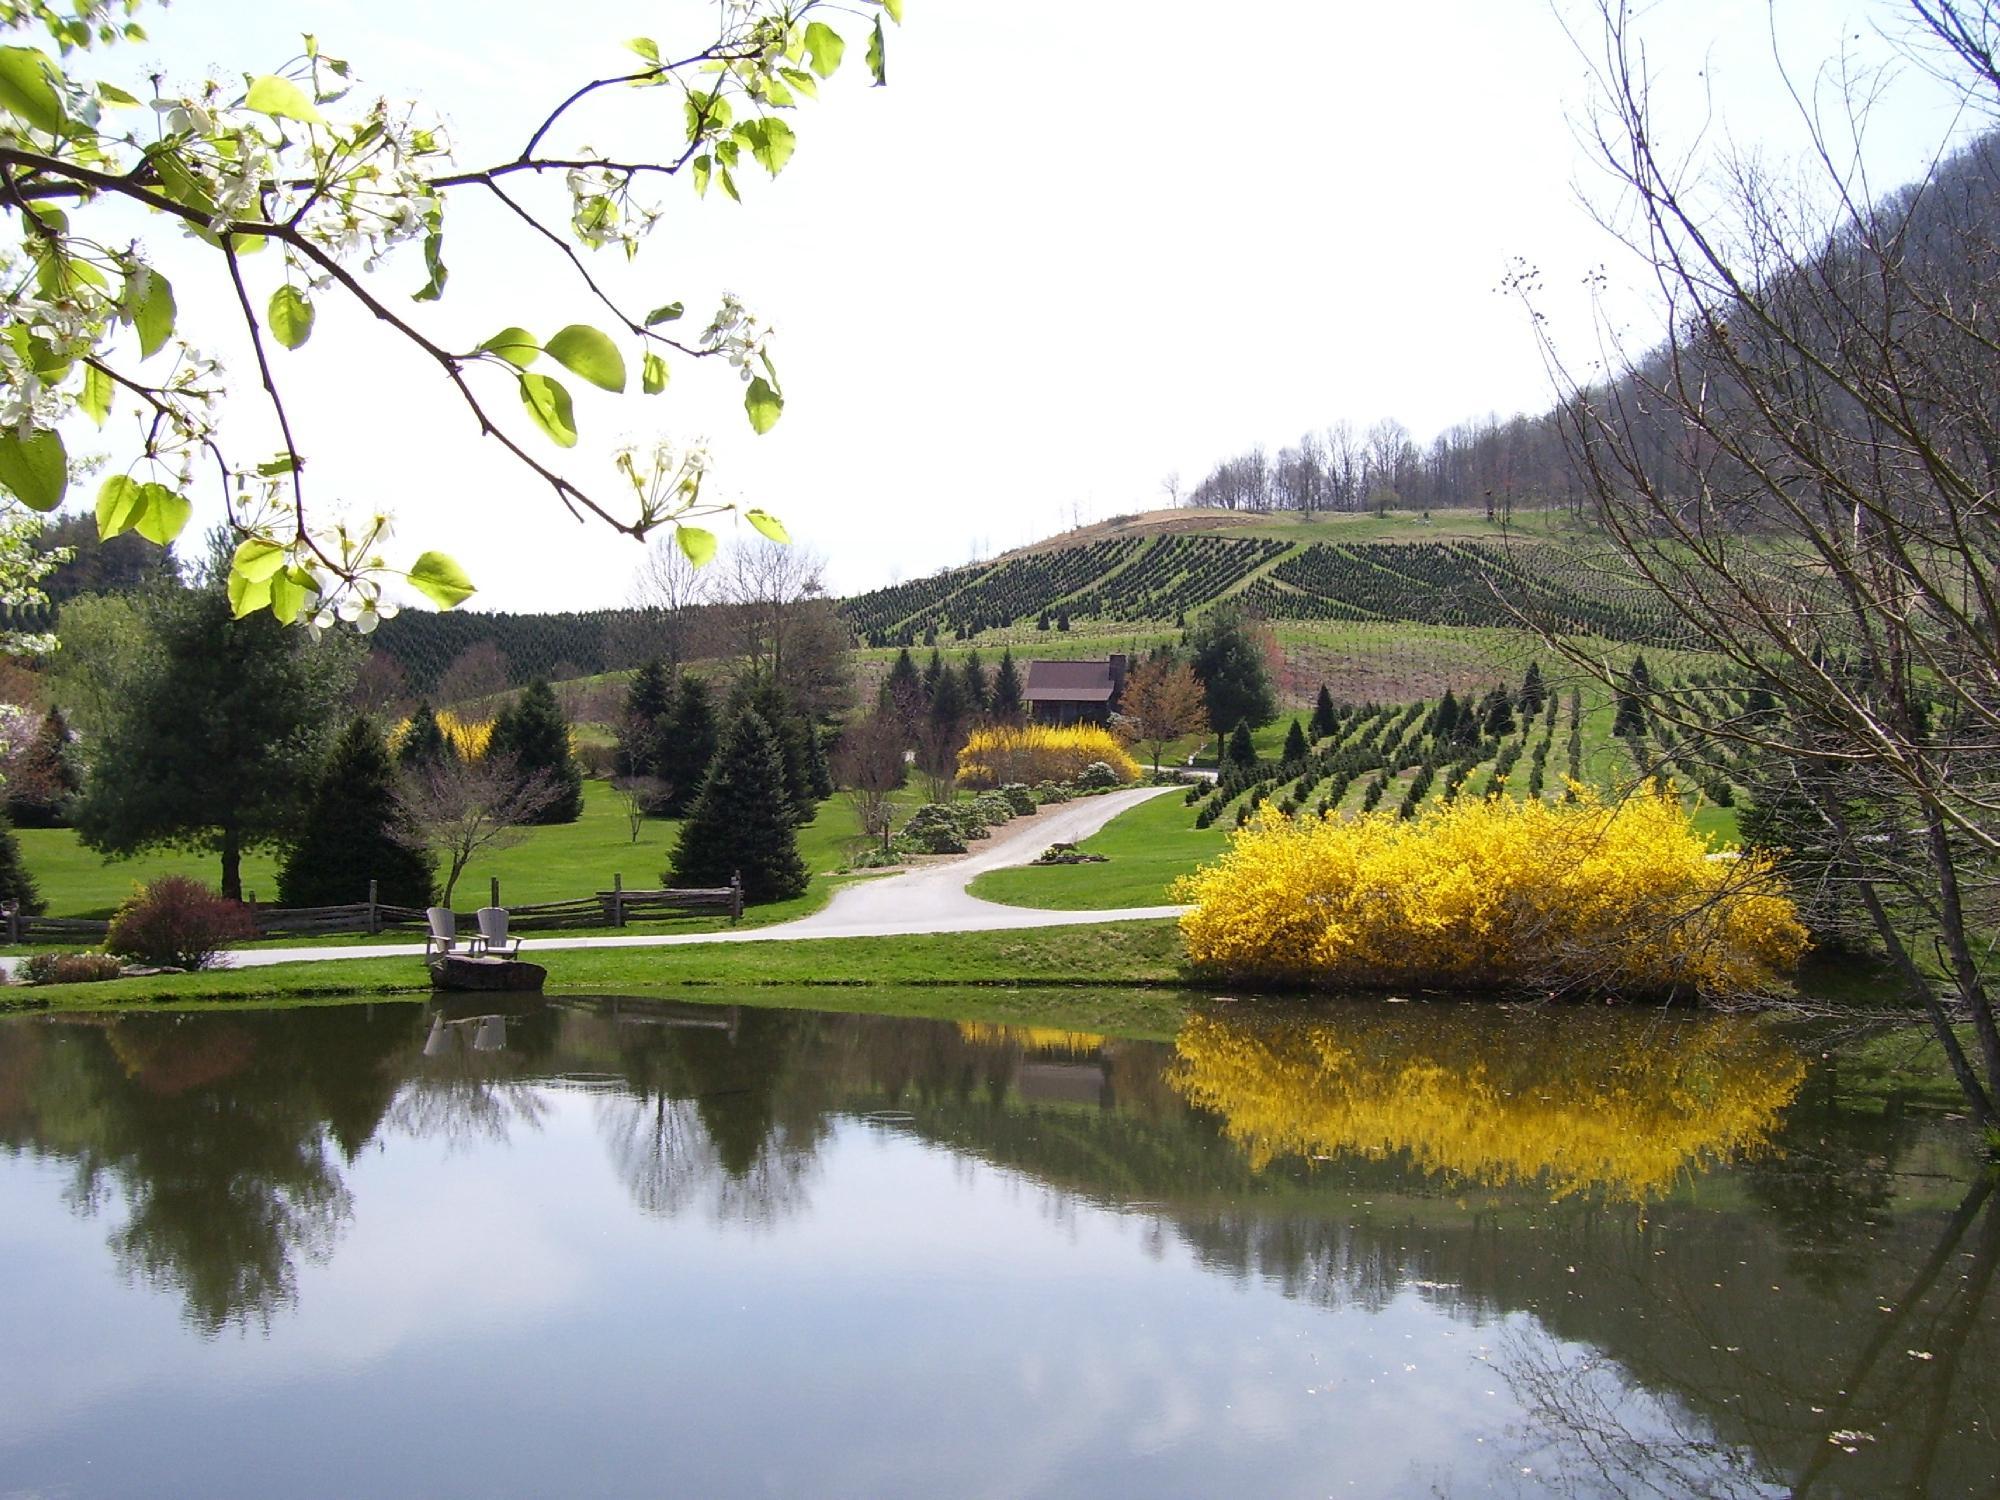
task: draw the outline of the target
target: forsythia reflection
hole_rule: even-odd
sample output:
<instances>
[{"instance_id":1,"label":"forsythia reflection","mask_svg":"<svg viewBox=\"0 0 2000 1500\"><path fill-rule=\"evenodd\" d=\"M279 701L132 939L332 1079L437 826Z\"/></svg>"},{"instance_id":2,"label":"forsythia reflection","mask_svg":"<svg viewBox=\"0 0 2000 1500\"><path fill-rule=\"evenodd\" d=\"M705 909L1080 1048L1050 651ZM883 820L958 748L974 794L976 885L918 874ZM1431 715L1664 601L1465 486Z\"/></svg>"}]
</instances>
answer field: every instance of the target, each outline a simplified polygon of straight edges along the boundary
<instances>
[{"instance_id":1,"label":"forsythia reflection","mask_svg":"<svg viewBox=\"0 0 2000 1500\"><path fill-rule=\"evenodd\" d=\"M1017 1047L1024 1052L1079 1057L1094 1057L1103 1049L1106 1039L1103 1035L1043 1026L1026 1026L962 1021L955 1024L961 1039L971 1045L991 1047Z\"/></svg>"},{"instance_id":2,"label":"forsythia reflection","mask_svg":"<svg viewBox=\"0 0 2000 1500\"><path fill-rule=\"evenodd\" d=\"M1580 800L1566 805L1507 798L1465 800L1404 820L1390 814L1291 820L1269 814L1237 833L1223 858L1177 883L1175 896L1196 905L1180 922L1191 961L1215 973L1241 979L1336 986L1428 982L1459 987L1571 987L1633 992L1689 987L1714 995L1761 989L1794 963L1807 942L1794 907L1763 854L1714 857L1676 798L1645 793L1609 807L1579 788Z\"/></svg>"},{"instance_id":3,"label":"forsythia reflection","mask_svg":"<svg viewBox=\"0 0 2000 1500\"><path fill-rule=\"evenodd\" d=\"M1177 1035L1169 1082L1184 1099L1221 1116L1226 1132L1259 1171L1279 1156L1349 1152L1377 1160L1405 1152L1418 1169L1493 1187L1540 1185L1557 1198L1596 1188L1615 1198L1641 1201L1665 1193L1682 1174L1731 1157L1758 1155L1804 1079L1805 1062L1766 1029L1732 1016L1663 1020L1658 1014L1594 1014L1588 1027L1565 1026L1561 1015L1493 1016L1487 1024L1468 1025L1462 1007L1450 1012L1353 1009L1333 1019L1241 1022L1194 1018Z\"/></svg>"}]
</instances>

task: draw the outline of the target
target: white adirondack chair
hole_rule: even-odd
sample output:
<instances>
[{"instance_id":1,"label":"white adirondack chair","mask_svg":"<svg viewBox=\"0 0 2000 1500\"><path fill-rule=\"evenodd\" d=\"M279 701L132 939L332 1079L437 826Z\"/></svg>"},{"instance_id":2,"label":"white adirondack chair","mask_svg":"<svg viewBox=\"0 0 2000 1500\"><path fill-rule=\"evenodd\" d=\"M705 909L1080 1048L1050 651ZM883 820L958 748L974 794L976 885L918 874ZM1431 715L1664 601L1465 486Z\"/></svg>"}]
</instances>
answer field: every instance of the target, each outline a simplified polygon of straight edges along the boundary
<instances>
[{"instance_id":1,"label":"white adirondack chair","mask_svg":"<svg viewBox=\"0 0 2000 1500\"><path fill-rule=\"evenodd\" d=\"M483 945L483 938L470 936L461 942L457 935L455 913L448 907L427 907L429 929L426 942L426 957L461 953L469 955L477 953Z\"/></svg>"},{"instance_id":2,"label":"white adirondack chair","mask_svg":"<svg viewBox=\"0 0 2000 1500\"><path fill-rule=\"evenodd\" d=\"M489 954L513 958L517 957L521 939L508 937L508 912L504 907L490 906L479 909L476 915L485 951Z\"/></svg>"}]
</instances>

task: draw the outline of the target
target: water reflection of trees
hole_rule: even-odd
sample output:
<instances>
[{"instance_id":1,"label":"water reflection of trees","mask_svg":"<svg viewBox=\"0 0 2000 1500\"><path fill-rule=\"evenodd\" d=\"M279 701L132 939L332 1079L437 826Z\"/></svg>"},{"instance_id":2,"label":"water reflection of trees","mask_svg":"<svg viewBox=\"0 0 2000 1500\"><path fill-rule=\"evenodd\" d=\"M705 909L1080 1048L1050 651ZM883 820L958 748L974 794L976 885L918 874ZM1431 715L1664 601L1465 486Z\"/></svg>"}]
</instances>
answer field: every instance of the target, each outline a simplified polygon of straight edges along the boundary
<instances>
[{"instance_id":1,"label":"water reflection of trees","mask_svg":"<svg viewBox=\"0 0 2000 1500\"><path fill-rule=\"evenodd\" d=\"M1260 1168L1279 1156L1400 1158L1422 1172L1489 1188L1535 1185L1559 1197L1593 1189L1630 1201L1651 1198L1709 1164L1762 1151L1806 1073L1797 1051L1754 1023L1729 1017L1612 1012L1575 1026L1570 1015L1546 1012L1374 1006L1305 1018L1247 1021L1195 1017L1177 1035L1172 1083L1190 1101L1221 1116L1226 1133Z\"/></svg>"}]
</instances>

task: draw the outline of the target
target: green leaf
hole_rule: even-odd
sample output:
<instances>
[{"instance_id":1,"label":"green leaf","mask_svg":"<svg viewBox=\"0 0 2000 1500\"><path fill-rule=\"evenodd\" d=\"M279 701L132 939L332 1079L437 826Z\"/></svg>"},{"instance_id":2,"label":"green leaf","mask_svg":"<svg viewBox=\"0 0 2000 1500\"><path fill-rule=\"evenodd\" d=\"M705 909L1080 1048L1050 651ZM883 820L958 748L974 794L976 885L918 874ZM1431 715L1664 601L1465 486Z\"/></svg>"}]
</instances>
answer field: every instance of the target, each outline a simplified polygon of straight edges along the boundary
<instances>
[{"instance_id":1,"label":"green leaf","mask_svg":"<svg viewBox=\"0 0 2000 1500\"><path fill-rule=\"evenodd\" d=\"M316 314L305 292L288 283L273 293L268 306L268 322L275 337L286 349L296 349L304 344L310 336Z\"/></svg>"},{"instance_id":2,"label":"green leaf","mask_svg":"<svg viewBox=\"0 0 2000 1500\"><path fill-rule=\"evenodd\" d=\"M648 63L659 64L660 58L657 43L650 37L638 36L629 40L625 46Z\"/></svg>"},{"instance_id":3,"label":"green leaf","mask_svg":"<svg viewBox=\"0 0 2000 1500\"><path fill-rule=\"evenodd\" d=\"M170 544L179 536L191 515L192 507L186 497L162 484L148 483L141 486L140 506L134 518L133 527L140 535L162 546Z\"/></svg>"},{"instance_id":4,"label":"green leaf","mask_svg":"<svg viewBox=\"0 0 2000 1500\"><path fill-rule=\"evenodd\" d=\"M120 107L137 107L142 102L139 98L108 82L100 81L96 84L98 96L105 103Z\"/></svg>"},{"instance_id":5,"label":"green leaf","mask_svg":"<svg viewBox=\"0 0 2000 1500\"><path fill-rule=\"evenodd\" d=\"M408 573L410 583L441 609L449 610L461 603L476 591L470 579L456 561L442 553L431 551L421 554Z\"/></svg>"},{"instance_id":6,"label":"green leaf","mask_svg":"<svg viewBox=\"0 0 2000 1500\"><path fill-rule=\"evenodd\" d=\"M522 400L535 421L557 445L565 448L575 446L577 439L571 397L566 388L553 378L534 374L524 374L519 377Z\"/></svg>"},{"instance_id":7,"label":"green leaf","mask_svg":"<svg viewBox=\"0 0 2000 1500\"><path fill-rule=\"evenodd\" d=\"M186 163L173 148L163 143L157 143L145 151L146 160L159 181L161 190L167 197L207 218L213 218L218 213L215 204L209 199L201 182L189 169Z\"/></svg>"},{"instance_id":8,"label":"green leaf","mask_svg":"<svg viewBox=\"0 0 2000 1500\"><path fill-rule=\"evenodd\" d=\"M681 524L676 529L676 540L682 552L695 567L705 566L715 555L717 548L717 540L714 534L706 529Z\"/></svg>"},{"instance_id":9,"label":"green leaf","mask_svg":"<svg viewBox=\"0 0 2000 1500\"><path fill-rule=\"evenodd\" d=\"M294 83L276 75L262 75L252 80L244 102L249 109L275 118L288 119L311 125L325 126L327 122L310 98Z\"/></svg>"},{"instance_id":10,"label":"green leaf","mask_svg":"<svg viewBox=\"0 0 2000 1500\"><path fill-rule=\"evenodd\" d=\"M798 91L810 98L818 98L818 83L811 73L796 69L786 68L780 70L781 75Z\"/></svg>"},{"instance_id":11,"label":"green leaf","mask_svg":"<svg viewBox=\"0 0 2000 1500\"><path fill-rule=\"evenodd\" d=\"M233 570L227 579L227 591L233 615L239 618L271 605L273 592L271 579L253 580Z\"/></svg>"},{"instance_id":12,"label":"green leaf","mask_svg":"<svg viewBox=\"0 0 2000 1500\"><path fill-rule=\"evenodd\" d=\"M645 326L650 328L661 324L678 320L684 315L684 303L678 301L654 309L645 319Z\"/></svg>"},{"instance_id":13,"label":"green leaf","mask_svg":"<svg viewBox=\"0 0 2000 1500\"><path fill-rule=\"evenodd\" d=\"M886 86L886 68L884 34L880 18L873 25L867 48L866 61L875 86Z\"/></svg>"},{"instance_id":14,"label":"green leaf","mask_svg":"<svg viewBox=\"0 0 2000 1500\"><path fill-rule=\"evenodd\" d=\"M541 352L540 346L528 331L519 327L509 327L477 346L479 350L494 353L521 370L532 365Z\"/></svg>"},{"instance_id":15,"label":"green leaf","mask_svg":"<svg viewBox=\"0 0 2000 1500\"><path fill-rule=\"evenodd\" d=\"M156 269L141 270L133 280L143 280L143 287L135 287L128 282L126 309L139 336L142 358L151 356L163 347L174 331L177 310L172 286L166 277Z\"/></svg>"},{"instance_id":16,"label":"green leaf","mask_svg":"<svg viewBox=\"0 0 2000 1500\"><path fill-rule=\"evenodd\" d=\"M303 611L305 601L314 588L312 577L302 569L289 567L269 579L270 605L273 614L281 623L289 625L297 622Z\"/></svg>"},{"instance_id":17,"label":"green leaf","mask_svg":"<svg viewBox=\"0 0 2000 1500\"><path fill-rule=\"evenodd\" d=\"M95 513L101 540L108 540L130 529L142 504L142 486L127 475L112 475L103 482L98 493Z\"/></svg>"},{"instance_id":18,"label":"green leaf","mask_svg":"<svg viewBox=\"0 0 2000 1500\"><path fill-rule=\"evenodd\" d=\"M667 387L669 378L668 367L663 357L649 350L644 356L642 367L642 392L649 395L662 393Z\"/></svg>"},{"instance_id":19,"label":"green leaf","mask_svg":"<svg viewBox=\"0 0 2000 1500\"><path fill-rule=\"evenodd\" d=\"M753 508L744 512L744 519L766 538L779 543L787 543L791 541L788 530L777 518L762 510Z\"/></svg>"},{"instance_id":20,"label":"green leaf","mask_svg":"<svg viewBox=\"0 0 2000 1500\"><path fill-rule=\"evenodd\" d=\"M68 481L68 468L66 450L60 435L52 430L34 430L25 439L10 430L0 435L0 484L31 510L44 513L55 510L63 500Z\"/></svg>"},{"instance_id":21,"label":"green leaf","mask_svg":"<svg viewBox=\"0 0 2000 1500\"><path fill-rule=\"evenodd\" d=\"M0 47L0 106L36 129L52 133L59 133L66 120L60 94L53 80L61 76L53 62L44 54L32 48Z\"/></svg>"},{"instance_id":22,"label":"green leaf","mask_svg":"<svg viewBox=\"0 0 2000 1500\"><path fill-rule=\"evenodd\" d=\"M79 406L100 428L105 425L112 407L115 385L108 373L93 365L85 365L82 388L79 398Z\"/></svg>"},{"instance_id":23,"label":"green leaf","mask_svg":"<svg viewBox=\"0 0 2000 1500\"><path fill-rule=\"evenodd\" d=\"M251 537L239 544L232 556L232 571L253 582L262 582L276 575L286 564L286 553L284 547L263 538Z\"/></svg>"},{"instance_id":24,"label":"green leaf","mask_svg":"<svg viewBox=\"0 0 2000 1500\"><path fill-rule=\"evenodd\" d=\"M442 232L434 231L426 235L424 242L424 257L429 276L426 285L412 296L414 301L435 301L440 298L448 278L448 271L442 260Z\"/></svg>"},{"instance_id":25,"label":"green leaf","mask_svg":"<svg viewBox=\"0 0 2000 1500\"><path fill-rule=\"evenodd\" d=\"M766 433L776 424L783 409L783 396L762 375L752 378L746 391L745 406L752 428L760 435Z\"/></svg>"},{"instance_id":26,"label":"green leaf","mask_svg":"<svg viewBox=\"0 0 2000 1500\"><path fill-rule=\"evenodd\" d=\"M823 79L830 78L839 67L844 55L845 43L843 38L830 27L819 21L809 22L805 31L804 42L813 72Z\"/></svg>"},{"instance_id":27,"label":"green leaf","mask_svg":"<svg viewBox=\"0 0 2000 1500\"><path fill-rule=\"evenodd\" d=\"M600 388L621 393L627 384L624 358L614 341L599 329L586 324L571 324L558 331L545 345L545 352L574 373Z\"/></svg>"},{"instance_id":28,"label":"green leaf","mask_svg":"<svg viewBox=\"0 0 2000 1500\"><path fill-rule=\"evenodd\" d=\"M692 162L693 172L692 181L698 197L705 197L709 186L712 168L711 158L705 153L695 157Z\"/></svg>"},{"instance_id":29,"label":"green leaf","mask_svg":"<svg viewBox=\"0 0 2000 1500\"><path fill-rule=\"evenodd\" d=\"M745 123L736 127L735 134L750 147L753 157L774 177L782 170L796 149L796 134L786 122L774 116Z\"/></svg>"},{"instance_id":30,"label":"green leaf","mask_svg":"<svg viewBox=\"0 0 2000 1500\"><path fill-rule=\"evenodd\" d=\"M903 24L903 5L902 0L881 0L882 6L884 10L896 24Z\"/></svg>"}]
</instances>

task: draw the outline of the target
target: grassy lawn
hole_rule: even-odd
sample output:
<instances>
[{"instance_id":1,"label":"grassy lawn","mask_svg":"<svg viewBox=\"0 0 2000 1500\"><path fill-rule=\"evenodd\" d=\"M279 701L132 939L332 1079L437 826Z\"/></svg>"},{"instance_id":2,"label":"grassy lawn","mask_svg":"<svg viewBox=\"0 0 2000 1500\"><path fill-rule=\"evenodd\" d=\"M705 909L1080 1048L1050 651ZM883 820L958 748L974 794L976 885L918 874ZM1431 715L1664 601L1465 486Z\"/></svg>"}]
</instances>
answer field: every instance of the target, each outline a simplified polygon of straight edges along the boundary
<instances>
[{"instance_id":1,"label":"grassy lawn","mask_svg":"<svg viewBox=\"0 0 2000 1500\"><path fill-rule=\"evenodd\" d=\"M976 897L1009 905L1060 910L1103 910L1165 904L1168 883L1223 852L1228 830L1220 822L1203 831L1192 828L1194 813L1177 794L1167 793L1145 802L1113 819L1103 830L1078 846L1086 852L1105 855L1108 863L1067 866L1023 867L992 871L976 878L969 889Z\"/></svg>"},{"instance_id":2,"label":"grassy lawn","mask_svg":"<svg viewBox=\"0 0 2000 1500\"><path fill-rule=\"evenodd\" d=\"M465 911L486 904L496 878L503 904L518 905L569 899L612 888L614 875L622 875L627 889L658 888L678 831L678 820L647 819L635 842L617 795L607 782L585 781L583 811L577 822L530 829L517 846L476 856L459 880L452 904ZM219 862L213 855L160 852L129 860L108 860L82 847L71 829L21 829L16 832L27 868L37 881L51 916L108 917L135 885L168 874L186 874L213 886L219 876ZM756 909L758 920L779 920L817 910L831 893L823 876L842 866L861 837L850 804L838 796L821 805L815 820L799 830L800 851L814 877L814 888L797 901ZM261 851L244 858L244 890L269 903L277 897L277 859ZM921 800L914 788L902 795Z\"/></svg>"},{"instance_id":3,"label":"grassy lawn","mask_svg":"<svg viewBox=\"0 0 2000 1500\"><path fill-rule=\"evenodd\" d=\"M780 942L699 944L653 949L585 949L526 951L548 969L547 990L552 993L625 994L684 988L826 987L1152 987L1184 984L1179 935L1171 920L1024 931ZM420 959L401 957L304 963L66 986L0 990L0 1004L91 1010L105 1005L348 997L430 991ZM841 1008L868 1008L842 999Z\"/></svg>"}]
</instances>

